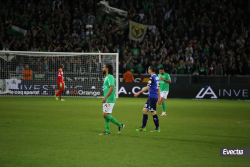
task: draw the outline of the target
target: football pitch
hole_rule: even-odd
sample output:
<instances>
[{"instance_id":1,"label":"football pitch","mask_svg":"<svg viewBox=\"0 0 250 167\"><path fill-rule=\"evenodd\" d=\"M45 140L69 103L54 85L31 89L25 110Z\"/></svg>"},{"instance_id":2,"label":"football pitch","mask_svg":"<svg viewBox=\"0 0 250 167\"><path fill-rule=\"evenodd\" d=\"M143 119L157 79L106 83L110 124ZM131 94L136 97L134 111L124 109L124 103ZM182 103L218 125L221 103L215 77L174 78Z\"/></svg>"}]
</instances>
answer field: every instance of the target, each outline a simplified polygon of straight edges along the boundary
<instances>
[{"instance_id":1,"label":"football pitch","mask_svg":"<svg viewBox=\"0 0 250 167\"><path fill-rule=\"evenodd\" d=\"M111 136L99 136L99 134L105 130L104 120L102 116L102 99L98 98L65 98L65 102L56 101L53 97L0 97L0 167L97 167L101 166L118 167L167 167L233 167L237 166L242 167L249 167L250 161L250 157L220 157L220 147L250 147L250 102L246 101L237 101L193 100L170 99L166 100L167 116L163 117L159 117L161 132L157 133L149 133L155 128L151 114L149 117L146 132L136 132L135 129L141 127L142 117L142 109L146 101L144 98L119 98L114 106L113 115L117 120L126 125L124 130L119 136L117 126L111 123ZM158 106L157 111L159 116L161 113L161 106Z\"/></svg>"}]
</instances>

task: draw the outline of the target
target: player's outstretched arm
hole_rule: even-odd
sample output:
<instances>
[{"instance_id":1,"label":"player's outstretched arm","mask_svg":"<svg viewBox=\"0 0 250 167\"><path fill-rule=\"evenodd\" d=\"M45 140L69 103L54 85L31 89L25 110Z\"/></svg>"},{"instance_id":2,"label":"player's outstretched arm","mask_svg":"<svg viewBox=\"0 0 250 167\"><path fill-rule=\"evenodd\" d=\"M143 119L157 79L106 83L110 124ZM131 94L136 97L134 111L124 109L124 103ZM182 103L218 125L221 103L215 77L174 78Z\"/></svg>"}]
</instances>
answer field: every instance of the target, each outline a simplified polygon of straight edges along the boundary
<instances>
[{"instance_id":1,"label":"player's outstretched arm","mask_svg":"<svg viewBox=\"0 0 250 167\"><path fill-rule=\"evenodd\" d=\"M140 94L149 90L150 86L145 87L143 90L142 90L135 94L134 97L136 97L140 95Z\"/></svg>"},{"instance_id":2,"label":"player's outstretched arm","mask_svg":"<svg viewBox=\"0 0 250 167\"><path fill-rule=\"evenodd\" d=\"M104 98L102 102L102 103L106 103L107 98L110 96L113 90L113 87L115 87L111 85L107 94Z\"/></svg>"}]
</instances>

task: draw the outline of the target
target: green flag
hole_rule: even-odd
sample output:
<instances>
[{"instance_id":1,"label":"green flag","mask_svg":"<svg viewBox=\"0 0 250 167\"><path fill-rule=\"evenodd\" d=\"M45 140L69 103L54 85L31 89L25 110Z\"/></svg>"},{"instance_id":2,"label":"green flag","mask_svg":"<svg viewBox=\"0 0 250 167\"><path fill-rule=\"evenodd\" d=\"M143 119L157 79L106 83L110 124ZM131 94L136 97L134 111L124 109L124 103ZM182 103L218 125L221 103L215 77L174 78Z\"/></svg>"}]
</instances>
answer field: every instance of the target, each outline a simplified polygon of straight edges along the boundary
<instances>
[{"instance_id":1,"label":"green flag","mask_svg":"<svg viewBox=\"0 0 250 167\"><path fill-rule=\"evenodd\" d=\"M101 11L105 12L109 18L116 22L116 24L120 25L121 27L125 27L127 23L127 20L126 20L128 13L127 11L121 10L120 9L109 6L108 2L102 1L101 1L97 4L101 7Z\"/></svg>"},{"instance_id":2,"label":"green flag","mask_svg":"<svg viewBox=\"0 0 250 167\"><path fill-rule=\"evenodd\" d=\"M20 37L22 40L25 36L27 32L27 30L25 30L19 27L15 26L11 26L10 33L11 34L16 36L20 36Z\"/></svg>"}]
</instances>

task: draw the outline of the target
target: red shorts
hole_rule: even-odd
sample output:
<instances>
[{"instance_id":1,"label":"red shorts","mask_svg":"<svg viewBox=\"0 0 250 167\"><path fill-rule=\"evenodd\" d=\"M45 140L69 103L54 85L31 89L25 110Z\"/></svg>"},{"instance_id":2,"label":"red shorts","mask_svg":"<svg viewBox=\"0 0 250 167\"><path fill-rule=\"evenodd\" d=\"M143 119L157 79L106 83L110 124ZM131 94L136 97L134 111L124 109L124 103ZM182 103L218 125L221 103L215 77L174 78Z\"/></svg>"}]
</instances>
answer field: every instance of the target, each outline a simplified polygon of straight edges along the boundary
<instances>
[{"instance_id":1,"label":"red shorts","mask_svg":"<svg viewBox=\"0 0 250 167\"><path fill-rule=\"evenodd\" d=\"M59 82L58 85L58 89L60 90L64 90L65 88L64 82ZM61 86L60 87L60 85L61 85Z\"/></svg>"}]
</instances>

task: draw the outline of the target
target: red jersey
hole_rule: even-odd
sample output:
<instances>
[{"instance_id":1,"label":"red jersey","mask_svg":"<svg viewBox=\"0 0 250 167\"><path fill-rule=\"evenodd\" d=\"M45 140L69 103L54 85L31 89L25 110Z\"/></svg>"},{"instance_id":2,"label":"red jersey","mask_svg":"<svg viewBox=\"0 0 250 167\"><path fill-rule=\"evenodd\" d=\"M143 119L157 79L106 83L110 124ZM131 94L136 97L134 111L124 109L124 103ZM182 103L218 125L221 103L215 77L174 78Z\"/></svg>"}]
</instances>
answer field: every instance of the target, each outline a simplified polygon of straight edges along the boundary
<instances>
[{"instance_id":1,"label":"red jersey","mask_svg":"<svg viewBox=\"0 0 250 167\"><path fill-rule=\"evenodd\" d=\"M60 68L57 73L57 83L64 82L63 73L63 72Z\"/></svg>"}]
</instances>

